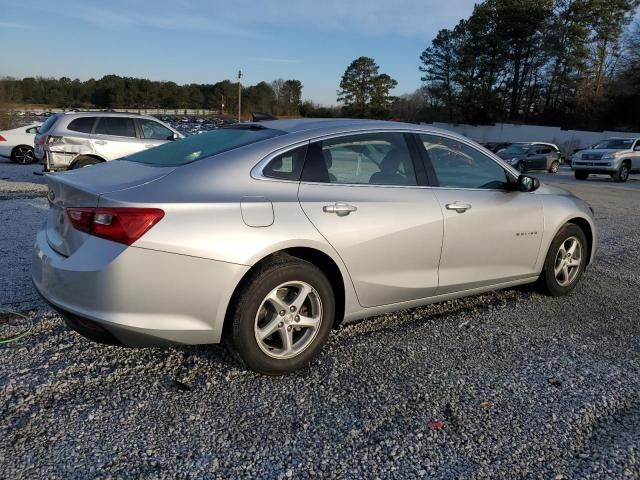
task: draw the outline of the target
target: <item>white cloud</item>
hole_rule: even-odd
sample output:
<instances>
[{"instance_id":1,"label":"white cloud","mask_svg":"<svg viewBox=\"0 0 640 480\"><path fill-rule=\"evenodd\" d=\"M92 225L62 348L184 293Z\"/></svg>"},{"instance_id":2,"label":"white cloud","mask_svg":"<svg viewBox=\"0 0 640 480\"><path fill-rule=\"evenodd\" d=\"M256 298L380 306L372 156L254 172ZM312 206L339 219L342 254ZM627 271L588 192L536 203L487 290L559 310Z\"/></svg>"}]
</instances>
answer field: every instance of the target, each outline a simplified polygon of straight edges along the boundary
<instances>
[{"instance_id":1,"label":"white cloud","mask_svg":"<svg viewBox=\"0 0 640 480\"><path fill-rule=\"evenodd\" d=\"M253 57L248 60L264 63L289 64L293 64L300 63L299 60L293 59L282 58L262 57Z\"/></svg>"},{"instance_id":2,"label":"white cloud","mask_svg":"<svg viewBox=\"0 0 640 480\"><path fill-rule=\"evenodd\" d=\"M18 23L4 22L0 22L0 28L22 29L33 29L36 28L32 25Z\"/></svg>"},{"instance_id":3,"label":"white cloud","mask_svg":"<svg viewBox=\"0 0 640 480\"><path fill-rule=\"evenodd\" d=\"M296 28L332 32L350 32L367 35L381 35L392 34L411 37L432 37L440 28L453 26L460 19L470 14L475 0L417 0L232 0L186 0L177 4L172 0L154 0L152 12L148 3L125 2L121 0L115 0L95 6L76 0L69 0L65 10L69 15L105 28L124 28L140 26L162 29L188 31L195 30L213 32L223 35L231 35L255 37L260 35L257 31L264 27Z\"/></svg>"}]
</instances>

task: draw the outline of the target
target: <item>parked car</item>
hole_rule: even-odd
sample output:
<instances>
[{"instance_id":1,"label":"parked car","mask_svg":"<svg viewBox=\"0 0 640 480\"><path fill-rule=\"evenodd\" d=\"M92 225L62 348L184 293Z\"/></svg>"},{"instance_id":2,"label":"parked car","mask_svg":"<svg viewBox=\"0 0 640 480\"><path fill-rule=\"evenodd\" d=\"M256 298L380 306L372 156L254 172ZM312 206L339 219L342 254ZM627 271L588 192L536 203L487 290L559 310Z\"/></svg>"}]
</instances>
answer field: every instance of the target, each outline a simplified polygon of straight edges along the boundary
<instances>
[{"instance_id":1,"label":"parked car","mask_svg":"<svg viewBox=\"0 0 640 480\"><path fill-rule=\"evenodd\" d=\"M13 162L21 164L30 164L34 162L34 151L33 146L36 133L40 123L34 123L29 125L8 130L0 131L0 155L10 158Z\"/></svg>"},{"instance_id":2,"label":"parked car","mask_svg":"<svg viewBox=\"0 0 640 480\"><path fill-rule=\"evenodd\" d=\"M178 139L183 138L182 134L154 117L121 113L89 112L72 112L51 115L40 127L35 138L35 156L44 166L44 171L58 171L80 168L119 158Z\"/></svg>"},{"instance_id":3,"label":"parked car","mask_svg":"<svg viewBox=\"0 0 640 480\"><path fill-rule=\"evenodd\" d=\"M521 173L529 171L540 170L545 170L551 173L556 173L562 161L562 156L559 149L555 144L543 142L531 142L527 143L514 143L496 154L514 167Z\"/></svg>"},{"instance_id":4,"label":"parked car","mask_svg":"<svg viewBox=\"0 0 640 480\"><path fill-rule=\"evenodd\" d=\"M512 143L508 142L489 142L481 144L484 146L484 147L493 152L496 153L501 150L508 147Z\"/></svg>"},{"instance_id":5,"label":"parked car","mask_svg":"<svg viewBox=\"0 0 640 480\"><path fill-rule=\"evenodd\" d=\"M248 123L216 130L65 175L47 176L49 207L47 221L38 232L33 255L32 278L37 290L81 333L96 340L125 345L204 344L225 341L251 369L271 374L290 372L309 364L318 354L333 328L346 321L540 280L552 296L571 293L594 256L598 242L591 209L584 201L558 188L541 185L537 179L520 174L480 146L459 135L427 126L366 120L326 120L298 119Z\"/></svg>"},{"instance_id":6,"label":"parked car","mask_svg":"<svg viewBox=\"0 0 640 480\"><path fill-rule=\"evenodd\" d=\"M589 149L579 151L573 156L572 167L576 179L581 180L586 180L591 173L598 173L609 174L615 181L622 182L627 182L630 173L640 173L640 138L620 138L614 137L602 141L595 145Z\"/></svg>"}]
</instances>

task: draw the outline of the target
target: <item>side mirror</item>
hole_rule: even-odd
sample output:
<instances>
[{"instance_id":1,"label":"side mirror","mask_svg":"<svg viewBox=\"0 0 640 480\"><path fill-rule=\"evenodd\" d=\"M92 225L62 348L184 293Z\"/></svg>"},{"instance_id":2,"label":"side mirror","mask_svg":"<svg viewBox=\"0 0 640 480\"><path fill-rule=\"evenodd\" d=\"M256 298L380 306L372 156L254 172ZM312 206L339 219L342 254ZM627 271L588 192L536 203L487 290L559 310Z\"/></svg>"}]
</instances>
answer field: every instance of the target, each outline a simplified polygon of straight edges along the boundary
<instances>
[{"instance_id":1,"label":"side mirror","mask_svg":"<svg viewBox=\"0 0 640 480\"><path fill-rule=\"evenodd\" d=\"M538 189L540 185L539 179L524 175L519 175L517 182L517 190L521 192L532 192Z\"/></svg>"},{"instance_id":2,"label":"side mirror","mask_svg":"<svg viewBox=\"0 0 640 480\"><path fill-rule=\"evenodd\" d=\"M177 133L173 133L170 138L170 140L178 140L180 138L178 134Z\"/></svg>"}]
</instances>

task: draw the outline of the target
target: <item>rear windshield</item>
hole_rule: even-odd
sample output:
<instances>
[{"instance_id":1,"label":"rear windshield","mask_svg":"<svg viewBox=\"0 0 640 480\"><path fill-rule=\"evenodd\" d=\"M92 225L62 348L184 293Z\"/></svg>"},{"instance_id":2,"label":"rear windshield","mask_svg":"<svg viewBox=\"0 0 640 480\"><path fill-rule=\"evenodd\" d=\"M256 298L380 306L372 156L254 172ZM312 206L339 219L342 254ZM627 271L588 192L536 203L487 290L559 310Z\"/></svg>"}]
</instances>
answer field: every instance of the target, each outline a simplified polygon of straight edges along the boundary
<instances>
[{"instance_id":1,"label":"rear windshield","mask_svg":"<svg viewBox=\"0 0 640 480\"><path fill-rule=\"evenodd\" d=\"M56 121L58 117L58 115L52 115L38 128L38 132L41 133L47 133Z\"/></svg>"},{"instance_id":2,"label":"rear windshield","mask_svg":"<svg viewBox=\"0 0 640 480\"><path fill-rule=\"evenodd\" d=\"M172 141L157 147L134 154L122 159L140 163L173 166L183 165L214 155L280 135L285 132L266 128L255 128L233 127L231 128L223 128L204 133L191 136L184 139Z\"/></svg>"}]
</instances>

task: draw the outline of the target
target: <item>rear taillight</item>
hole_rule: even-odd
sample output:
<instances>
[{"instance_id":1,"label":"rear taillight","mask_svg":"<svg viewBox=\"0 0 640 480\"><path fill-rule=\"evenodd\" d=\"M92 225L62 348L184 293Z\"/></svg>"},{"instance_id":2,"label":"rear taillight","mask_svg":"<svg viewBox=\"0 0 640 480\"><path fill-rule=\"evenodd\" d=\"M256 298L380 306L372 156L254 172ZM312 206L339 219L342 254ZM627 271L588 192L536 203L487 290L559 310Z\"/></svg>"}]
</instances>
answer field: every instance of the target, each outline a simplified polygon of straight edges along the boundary
<instances>
[{"instance_id":1,"label":"rear taillight","mask_svg":"<svg viewBox=\"0 0 640 480\"><path fill-rule=\"evenodd\" d=\"M1 134L0 136L0 141L7 141L6 138L4 138Z\"/></svg>"},{"instance_id":2,"label":"rear taillight","mask_svg":"<svg viewBox=\"0 0 640 480\"><path fill-rule=\"evenodd\" d=\"M149 229L163 218L164 214L163 210L152 208L67 208L67 215L74 228L89 234L116 242L131 245L146 233Z\"/></svg>"},{"instance_id":3,"label":"rear taillight","mask_svg":"<svg viewBox=\"0 0 640 480\"><path fill-rule=\"evenodd\" d=\"M40 137L37 143L38 145L42 145L46 144L48 140L48 136L45 135L45 136Z\"/></svg>"}]
</instances>

